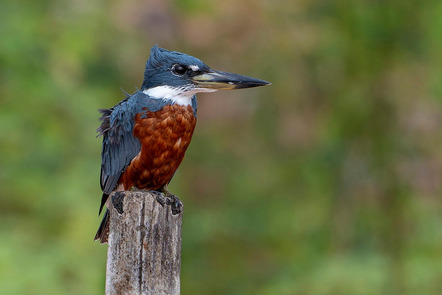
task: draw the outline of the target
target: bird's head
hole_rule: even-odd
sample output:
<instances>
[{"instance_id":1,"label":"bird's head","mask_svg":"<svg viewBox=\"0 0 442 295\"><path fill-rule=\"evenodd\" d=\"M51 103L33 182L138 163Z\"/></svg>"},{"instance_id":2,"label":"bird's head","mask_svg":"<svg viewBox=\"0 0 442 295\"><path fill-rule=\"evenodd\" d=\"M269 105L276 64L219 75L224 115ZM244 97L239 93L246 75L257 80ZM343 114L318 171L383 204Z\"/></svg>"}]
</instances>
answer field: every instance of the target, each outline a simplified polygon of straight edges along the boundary
<instances>
[{"instance_id":1,"label":"bird's head","mask_svg":"<svg viewBox=\"0 0 442 295\"><path fill-rule=\"evenodd\" d=\"M160 48L156 45L151 49L151 53L146 65L144 79L141 90L145 93L155 98L173 99L177 97L186 100L190 100L193 95L200 92L212 92L221 89L235 89L248 88L267 85L271 83L266 81L241 75L213 70L197 58L181 53Z\"/></svg>"}]
</instances>

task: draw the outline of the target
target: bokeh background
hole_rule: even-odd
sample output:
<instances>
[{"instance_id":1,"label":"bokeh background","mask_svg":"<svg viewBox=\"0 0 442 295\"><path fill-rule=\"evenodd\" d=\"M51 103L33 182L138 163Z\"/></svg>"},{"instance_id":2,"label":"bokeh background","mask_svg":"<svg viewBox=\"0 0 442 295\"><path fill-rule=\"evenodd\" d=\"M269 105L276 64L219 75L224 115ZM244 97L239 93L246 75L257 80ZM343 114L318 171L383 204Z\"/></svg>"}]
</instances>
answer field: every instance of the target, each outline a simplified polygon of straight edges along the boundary
<instances>
[{"instance_id":1,"label":"bokeh background","mask_svg":"<svg viewBox=\"0 0 442 295\"><path fill-rule=\"evenodd\" d=\"M112 106L124 98L120 87L131 93L141 85L144 66L151 46L155 45L197 56L215 69L244 74L271 81L272 85L263 88L199 95L198 122L193 141L170 187L185 203L182 257L182 294L442 294L442 204L440 200L442 189L442 34L442 1L345 0L315 1L225 0L221 1L55 0L24 1L2 0L0 8L0 294L104 294L106 247L92 241L100 219L97 215L100 198L99 177L101 140L96 138L95 130L99 125L97 109Z\"/></svg>"}]
</instances>

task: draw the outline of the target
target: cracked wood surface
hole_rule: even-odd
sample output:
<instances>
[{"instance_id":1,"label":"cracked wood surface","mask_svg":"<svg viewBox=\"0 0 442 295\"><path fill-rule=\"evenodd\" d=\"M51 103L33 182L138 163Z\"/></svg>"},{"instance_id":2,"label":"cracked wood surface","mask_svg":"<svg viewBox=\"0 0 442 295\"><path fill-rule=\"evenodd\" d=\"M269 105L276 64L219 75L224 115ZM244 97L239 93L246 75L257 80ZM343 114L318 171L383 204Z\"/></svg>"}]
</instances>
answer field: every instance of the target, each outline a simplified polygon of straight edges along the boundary
<instances>
[{"instance_id":1,"label":"cracked wood surface","mask_svg":"<svg viewBox=\"0 0 442 295\"><path fill-rule=\"evenodd\" d=\"M173 216L169 205L161 206L156 200L156 195L146 191L126 191L123 196L112 196L112 201L110 205L110 232L108 246L106 277L106 294L110 295L123 294L180 294L181 243L182 213Z\"/></svg>"}]
</instances>

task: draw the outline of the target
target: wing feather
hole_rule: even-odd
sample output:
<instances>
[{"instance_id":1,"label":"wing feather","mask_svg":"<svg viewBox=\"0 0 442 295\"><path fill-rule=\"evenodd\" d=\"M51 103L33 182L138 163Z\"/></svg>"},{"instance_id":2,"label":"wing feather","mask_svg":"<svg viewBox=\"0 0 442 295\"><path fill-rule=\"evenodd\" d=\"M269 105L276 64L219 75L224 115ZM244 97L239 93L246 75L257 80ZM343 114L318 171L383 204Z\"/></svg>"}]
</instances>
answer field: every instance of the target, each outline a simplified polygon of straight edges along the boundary
<instances>
[{"instance_id":1,"label":"wing feather","mask_svg":"<svg viewBox=\"0 0 442 295\"><path fill-rule=\"evenodd\" d=\"M99 136L103 136L102 151L101 156L102 162L101 162L100 185L103 192L99 213L101 213L103 207L112 191L116 189L119 180L126 167L129 165L132 160L141 150L141 145L138 139L133 136L134 119L138 109L134 109L130 101L131 96L127 98L112 108L99 110L102 114L101 119L102 123L97 130Z\"/></svg>"},{"instance_id":2,"label":"wing feather","mask_svg":"<svg viewBox=\"0 0 442 295\"><path fill-rule=\"evenodd\" d=\"M171 102L151 98L142 92L138 91L132 95L129 96L112 108L99 110L102 114L101 119L102 123L97 130L98 136L103 136L103 140L101 158L102 158L100 178L100 185L103 192L100 209L100 213L109 195L116 189L119 180L126 168L141 150L141 143L133 134L136 114L148 111L155 112L162 109L165 105Z\"/></svg>"}]
</instances>

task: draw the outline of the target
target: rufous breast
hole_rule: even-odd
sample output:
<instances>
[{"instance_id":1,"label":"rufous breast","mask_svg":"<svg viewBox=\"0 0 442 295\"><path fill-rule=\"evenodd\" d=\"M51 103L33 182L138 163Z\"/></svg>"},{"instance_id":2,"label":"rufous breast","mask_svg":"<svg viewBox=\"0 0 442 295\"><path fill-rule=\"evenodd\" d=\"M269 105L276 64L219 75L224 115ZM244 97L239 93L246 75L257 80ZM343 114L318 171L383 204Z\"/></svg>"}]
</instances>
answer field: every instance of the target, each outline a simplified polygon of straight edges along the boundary
<instances>
[{"instance_id":1,"label":"rufous breast","mask_svg":"<svg viewBox=\"0 0 442 295\"><path fill-rule=\"evenodd\" d=\"M168 184L182 161L186 150L190 143L191 139L196 123L196 117L194 116L192 107L174 104L163 107L160 111L154 112L147 111L136 115L133 133L135 137L139 139L141 144L141 151L131 162L121 177L119 183L123 183L125 191L135 187L141 189L147 189L158 190L163 186Z\"/></svg>"}]
</instances>

